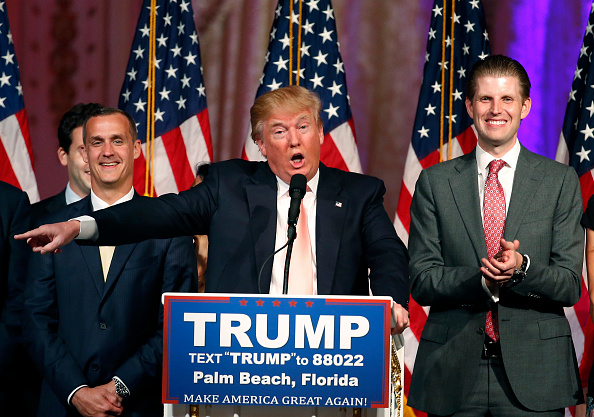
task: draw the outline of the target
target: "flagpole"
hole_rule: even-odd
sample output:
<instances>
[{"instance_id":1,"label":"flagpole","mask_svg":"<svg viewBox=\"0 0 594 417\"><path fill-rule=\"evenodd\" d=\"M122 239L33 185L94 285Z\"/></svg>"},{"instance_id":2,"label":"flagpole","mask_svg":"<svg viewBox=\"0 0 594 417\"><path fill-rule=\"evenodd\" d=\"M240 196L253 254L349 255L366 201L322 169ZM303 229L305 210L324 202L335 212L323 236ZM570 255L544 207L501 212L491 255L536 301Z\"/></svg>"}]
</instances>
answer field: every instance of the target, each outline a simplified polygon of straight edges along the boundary
<instances>
[{"instance_id":1,"label":"flagpole","mask_svg":"<svg viewBox=\"0 0 594 417\"><path fill-rule=\"evenodd\" d=\"M455 18L454 20L455 12L455 0L452 0L451 9L451 39L450 58L449 81L448 89L449 93L448 123L448 160L452 160L452 133L453 123L452 119L453 111L453 96L451 93L452 86L454 83L453 77L454 67L454 50ZM445 19L445 12L444 14L444 21Z\"/></svg>"},{"instance_id":2,"label":"flagpole","mask_svg":"<svg viewBox=\"0 0 594 417\"><path fill-rule=\"evenodd\" d=\"M294 13L294 8L293 1L290 1L290 5L289 26L289 38L290 42L289 47L289 69L288 73L289 81L289 85L293 85L292 75L293 71L292 72L293 66L293 26L292 21Z\"/></svg>"},{"instance_id":3,"label":"flagpole","mask_svg":"<svg viewBox=\"0 0 594 417\"><path fill-rule=\"evenodd\" d=\"M155 94L155 67L156 45L156 0L151 0L150 23L149 48L148 65L147 117L146 140L146 154L145 187L145 196L153 197L154 181L154 177L153 173L154 167L154 116Z\"/></svg>"},{"instance_id":4,"label":"flagpole","mask_svg":"<svg viewBox=\"0 0 594 417\"><path fill-rule=\"evenodd\" d=\"M439 162L443 161L444 128L444 118L445 86L445 65L446 43L446 18L445 20L447 5L446 0L444 0L443 3L442 28L442 36L441 69L441 75L440 108L440 119L439 123L440 129L440 141L439 158Z\"/></svg>"},{"instance_id":5,"label":"flagpole","mask_svg":"<svg viewBox=\"0 0 594 417\"><path fill-rule=\"evenodd\" d=\"M296 83L295 83L298 87L300 84L300 79L301 49L300 51L301 46L302 22L302 0L299 0L299 8L298 31L298 37L297 58L297 62Z\"/></svg>"}]
</instances>

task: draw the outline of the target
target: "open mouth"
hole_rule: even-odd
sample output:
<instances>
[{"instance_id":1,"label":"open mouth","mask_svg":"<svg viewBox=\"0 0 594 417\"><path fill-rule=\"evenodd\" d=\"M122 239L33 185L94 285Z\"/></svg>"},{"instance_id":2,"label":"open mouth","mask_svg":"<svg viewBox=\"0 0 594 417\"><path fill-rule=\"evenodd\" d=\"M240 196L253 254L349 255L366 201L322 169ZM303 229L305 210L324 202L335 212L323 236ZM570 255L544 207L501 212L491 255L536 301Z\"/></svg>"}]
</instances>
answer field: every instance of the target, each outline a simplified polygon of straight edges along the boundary
<instances>
[{"instance_id":1,"label":"open mouth","mask_svg":"<svg viewBox=\"0 0 594 417\"><path fill-rule=\"evenodd\" d=\"M302 154L301 153L297 153L293 155L291 159L291 164L294 166L292 167L298 168L302 166L303 164L304 158Z\"/></svg>"}]
</instances>

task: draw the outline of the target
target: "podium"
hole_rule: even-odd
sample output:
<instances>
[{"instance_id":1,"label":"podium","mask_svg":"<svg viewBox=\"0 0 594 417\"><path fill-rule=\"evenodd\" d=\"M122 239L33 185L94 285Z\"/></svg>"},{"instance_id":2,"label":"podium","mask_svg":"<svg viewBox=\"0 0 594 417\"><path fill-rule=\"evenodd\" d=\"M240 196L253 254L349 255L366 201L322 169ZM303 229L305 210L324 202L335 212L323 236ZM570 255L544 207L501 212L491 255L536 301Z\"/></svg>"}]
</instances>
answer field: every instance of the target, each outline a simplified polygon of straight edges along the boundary
<instances>
[{"instance_id":1,"label":"podium","mask_svg":"<svg viewBox=\"0 0 594 417\"><path fill-rule=\"evenodd\" d=\"M401 336L390 337L391 311L391 297L310 296L223 294L191 294L169 293L163 295L164 311L163 399L166 417L188 416L237 417L259 416L376 416L403 416L403 363L404 350Z\"/></svg>"}]
</instances>

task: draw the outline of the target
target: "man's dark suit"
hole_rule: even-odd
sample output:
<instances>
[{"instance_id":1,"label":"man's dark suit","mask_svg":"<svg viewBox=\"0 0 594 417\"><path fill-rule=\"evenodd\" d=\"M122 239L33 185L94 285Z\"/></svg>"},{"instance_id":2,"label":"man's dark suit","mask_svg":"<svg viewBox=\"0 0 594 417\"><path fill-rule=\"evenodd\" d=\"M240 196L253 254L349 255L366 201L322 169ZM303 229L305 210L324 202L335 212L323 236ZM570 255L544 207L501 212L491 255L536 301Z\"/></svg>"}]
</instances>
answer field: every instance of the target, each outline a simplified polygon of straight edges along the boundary
<instances>
[{"instance_id":1,"label":"man's dark suit","mask_svg":"<svg viewBox=\"0 0 594 417\"><path fill-rule=\"evenodd\" d=\"M53 196L47 198L36 203L31 206L31 216L34 223L37 223L39 219L49 214L49 213L53 213L61 209L66 206L66 189L57 194Z\"/></svg>"},{"instance_id":2,"label":"man's dark suit","mask_svg":"<svg viewBox=\"0 0 594 417\"><path fill-rule=\"evenodd\" d=\"M107 278L104 283L99 248L90 246L80 246L73 242L63 247L63 253L55 255L33 255L30 262L25 307L25 335L32 344L32 352L43 374L44 380L40 402L39 415L55 416L76 415L76 409L66 404L67 398L74 389L85 383L92 387L110 382L114 375L120 377L131 392L131 397L123 402L124 415L161 416L162 317L161 293L169 291L196 291L197 285L196 263L191 240L187 237L163 240L152 240L116 247ZM45 218L48 221L62 221L91 212L91 198L87 197Z\"/></svg>"},{"instance_id":3,"label":"man's dark suit","mask_svg":"<svg viewBox=\"0 0 594 417\"><path fill-rule=\"evenodd\" d=\"M582 397L570 327L562 309L576 303L580 296L584 233L579 224L582 211L581 195L577 175L573 169L532 153L522 146L518 159L505 227L504 237L507 241L520 240L519 252L531 258L526 279L510 289L502 288L498 308L501 351L506 374L515 395L522 405L534 411L554 410L579 403ZM474 152L424 170L418 180L411 208L411 227L409 243L411 275L411 295L419 304L432 307L422 334L411 381L408 406L433 414L448 415L456 411L475 385L483 346L485 321L489 300L481 284L480 259L487 257L478 190L476 157Z\"/></svg>"},{"instance_id":4,"label":"man's dark suit","mask_svg":"<svg viewBox=\"0 0 594 417\"><path fill-rule=\"evenodd\" d=\"M7 415L29 415L27 405L35 402L35 398L27 398L36 388L34 378L30 380L25 373L30 373L30 368L34 368L24 352L21 342L21 327L23 296L27 267L27 261L31 252L25 242L13 240L14 235L30 228L30 211L29 200L26 193L4 182L0 182L0 363L0 410Z\"/></svg>"},{"instance_id":5,"label":"man's dark suit","mask_svg":"<svg viewBox=\"0 0 594 417\"><path fill-rule=\"evenodd\" d=\"M203 183L178 195L167 195L157 199L143 198L95 213L99 231L99 243L108 241L121 243L149 238L199 234L209 234L209 254L205 292L268 293L271 279L272 262L265 265L259 284L257 275L267 257L274 252L277 215L277 180L267 163L232 160L211 165L208 176ZM318 294L369 295L368 272L374 295L388 295L403 306L407 306L409 290L406 249L396 234L383 205L384 185L376 178L328 168L320 164L317 195L316 232Z\"/></svg>"}]
</instances>

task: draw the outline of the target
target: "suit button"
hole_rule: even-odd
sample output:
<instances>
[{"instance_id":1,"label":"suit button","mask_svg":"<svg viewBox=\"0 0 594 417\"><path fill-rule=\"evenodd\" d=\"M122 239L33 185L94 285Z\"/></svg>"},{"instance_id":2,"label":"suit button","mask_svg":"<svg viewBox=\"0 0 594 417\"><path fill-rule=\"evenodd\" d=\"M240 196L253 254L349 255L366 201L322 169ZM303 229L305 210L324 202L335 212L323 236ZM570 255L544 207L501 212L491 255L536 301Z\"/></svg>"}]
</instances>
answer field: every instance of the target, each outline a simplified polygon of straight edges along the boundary
<instances>
[{"instance_id":1,"label":"suit button","mask_svg":"<svg viewBox=\"0 0 594 417\"><path fill-rule=\"evenodd\" d=\"M483 328L479 328L476 330L477 334L482 335L484 335L485 330Z\"/></svg>"},{"instance_id":2,"label":"suit button","mask_svg":"<svg viewBox=\"0 0 594 417\"><path fill-rule=\"evenodd\" d=\"M97 364L93 364L91 367L91 368L93 371L97 371L99 370L99 366Z\"/></svg>"},{"instance_id":3,"label":"suit button","mask_svg":"<svg viewBox=\"0 0 594 417\"><path fill-rule=\"evenodd\" d=\"M102 330L106 330L107 328L107 327L106 323L100 323L100 329Z\"/></svg>"}]
</instances>

